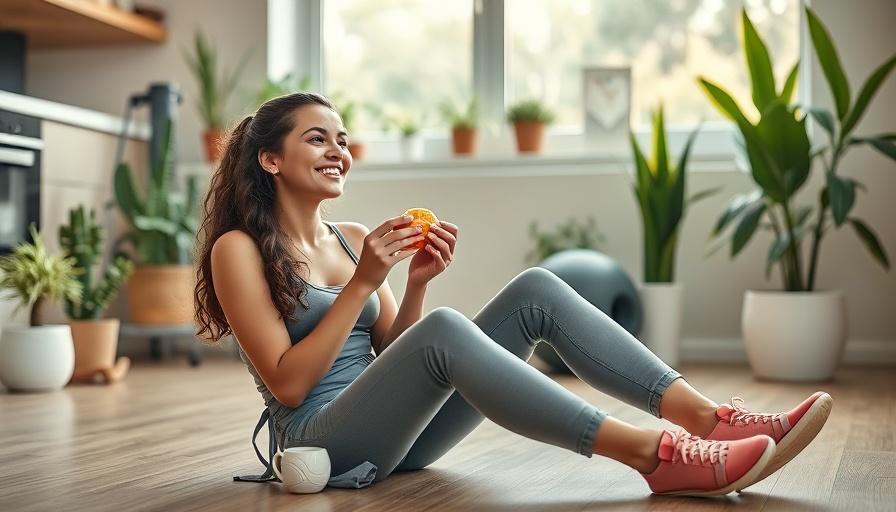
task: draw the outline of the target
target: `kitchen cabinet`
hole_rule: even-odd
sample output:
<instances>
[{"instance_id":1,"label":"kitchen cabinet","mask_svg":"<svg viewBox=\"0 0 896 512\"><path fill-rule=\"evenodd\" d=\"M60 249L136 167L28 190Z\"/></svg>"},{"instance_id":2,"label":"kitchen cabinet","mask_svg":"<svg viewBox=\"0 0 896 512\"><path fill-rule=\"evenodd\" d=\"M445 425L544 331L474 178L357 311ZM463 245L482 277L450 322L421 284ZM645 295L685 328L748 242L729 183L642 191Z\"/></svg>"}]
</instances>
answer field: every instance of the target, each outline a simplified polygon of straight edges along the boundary
<instances>
[{"instance_id":1,"label":"kitchen cabinet","mask_svg":"<svg viewBox=\"0 0 896 512\"><path fill-rule=\"evenodd\" d=\"M167 29L161 24L149 18L119 9L115 5L94 0L3 0L0 4L0 30L25 33L28 50L79 48L145 43L163 43L167 38Z\"/></svg>"}]
</instances>

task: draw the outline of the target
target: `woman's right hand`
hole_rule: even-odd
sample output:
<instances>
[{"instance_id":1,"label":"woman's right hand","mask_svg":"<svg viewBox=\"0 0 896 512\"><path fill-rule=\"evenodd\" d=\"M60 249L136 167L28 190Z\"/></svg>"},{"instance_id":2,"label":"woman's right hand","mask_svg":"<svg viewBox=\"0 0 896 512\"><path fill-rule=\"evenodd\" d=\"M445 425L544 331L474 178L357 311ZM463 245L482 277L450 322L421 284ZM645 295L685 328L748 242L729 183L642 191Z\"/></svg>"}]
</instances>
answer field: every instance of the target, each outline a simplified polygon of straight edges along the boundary
<instances>
[{"instance_id":1,"label":"woman's right hand","mask_svg":"<svg viewBox=\"0 0 896 512\"><path fill-rule=\"evenodd\" d=\"M374 290L380 287L385 280L392 267L400 261L414 255L418 249L410 246L416 242L424 240L421 227L417 226L412 226L396 229L396 227L409 224L413 217L402 215L388 220L373 230L365 237L358 264L353 279L357 279L369 286Z\"/></svg>"}]
</instances>

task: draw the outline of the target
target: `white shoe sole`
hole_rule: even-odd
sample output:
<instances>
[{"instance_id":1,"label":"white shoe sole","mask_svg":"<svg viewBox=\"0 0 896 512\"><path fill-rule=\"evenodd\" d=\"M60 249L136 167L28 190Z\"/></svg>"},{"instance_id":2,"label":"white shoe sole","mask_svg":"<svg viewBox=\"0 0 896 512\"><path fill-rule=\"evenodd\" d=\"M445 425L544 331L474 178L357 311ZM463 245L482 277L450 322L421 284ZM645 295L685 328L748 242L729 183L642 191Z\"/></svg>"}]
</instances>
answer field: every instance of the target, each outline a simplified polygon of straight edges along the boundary
<instances>
[{"instance_id":1,"label":"white shoe sole","mask_svg":"<svg viewBox=\"0 0 896 512\"><path fill-rule=\"evenodd\" d=\"M762 480L776 471L796 457L817 435L823 427L832 409L833 399L829 394L823 393L810 407L803 416L781 440L777 445L775 457L762 473L756 481Z\"/></svg>"}]
</instances>

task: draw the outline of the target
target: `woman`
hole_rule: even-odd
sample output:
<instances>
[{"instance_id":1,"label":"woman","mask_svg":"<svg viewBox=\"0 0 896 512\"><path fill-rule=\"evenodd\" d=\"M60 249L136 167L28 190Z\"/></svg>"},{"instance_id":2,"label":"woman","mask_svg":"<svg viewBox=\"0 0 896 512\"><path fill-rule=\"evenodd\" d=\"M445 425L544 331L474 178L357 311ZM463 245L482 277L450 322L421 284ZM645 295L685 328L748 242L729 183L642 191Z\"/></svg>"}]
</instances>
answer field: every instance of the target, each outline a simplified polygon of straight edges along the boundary
<instances>
[{"instance_id":1,"label":"woman","mask_svg":"<svg viewBox=\"0 0 896 512\"><path fill-rule=\"evenodd\" d=\"M446 307L422 314L427 283L450 267L458 234L457 226L443 221L432 227L421 250L409 246L425 238L407 217L393 217L370 231L359 223L325 223L321 213L322 202L339 197L352 162L343 123L327 98L306 92L272 99L235 127L206 199L196 294L199 335L214 342L232 333L266 403L278 446L322 446L329 452L333 474L347 473L368 462L379 482L394 471L421 469L439 458L474 429L486 417L514 432L586 455L605 455L638 470L654 493L712 496L739 490L765 477L793 458L819 432L831 408L831 396L818 392L787 414L751 414L738 403L720 406L702 395L618 325L546 269L528 269L509 283L471 320ZM684 428L677 432L647 430L613 419L525 363L539 340L549 343L584 382ZM410 257L407 284L400 306L385 279L394 265Z\"/></svg>"}]
</instances>

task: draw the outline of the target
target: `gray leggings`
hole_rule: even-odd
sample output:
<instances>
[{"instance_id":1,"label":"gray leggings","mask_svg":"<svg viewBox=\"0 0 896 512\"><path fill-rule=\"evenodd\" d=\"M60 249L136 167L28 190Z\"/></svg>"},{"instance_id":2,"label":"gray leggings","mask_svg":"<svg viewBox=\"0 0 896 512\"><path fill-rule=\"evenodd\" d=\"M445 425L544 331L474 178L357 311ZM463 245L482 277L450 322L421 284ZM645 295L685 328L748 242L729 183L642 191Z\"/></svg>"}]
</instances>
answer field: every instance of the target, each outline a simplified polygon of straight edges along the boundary
<instances>
[{"instance_id":1,"label":"gray leggings","mask_svg":"<svg viewBox=\"0 0 896 512\"><path fill-rule=\"evenodd\" d=\"M576 396L525 362L539 341L548 342L576 375L593 387L658 416L661 396L678 374L650 352L638 340L549 271L534 267L519 274L471 320L449 308L437 308L408 329L366 368L360 376L323 408L287 446L322 446L328 450L334 476L368 461L378 467L376 482L394 471L420 469L432 463L467 436L485 417L507 429L527 437L590 456L593 441L606 413Z\"/></svg>"}]
</instances>

